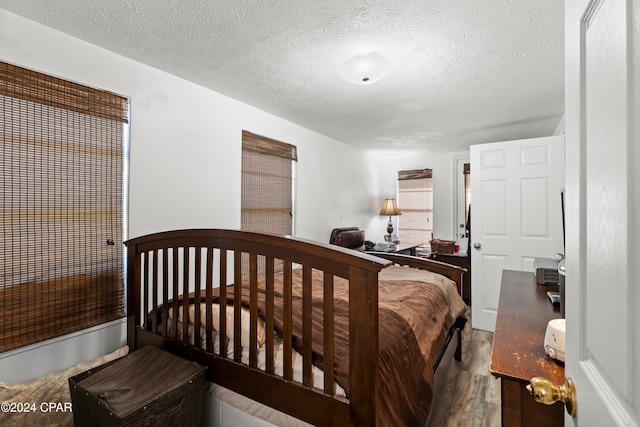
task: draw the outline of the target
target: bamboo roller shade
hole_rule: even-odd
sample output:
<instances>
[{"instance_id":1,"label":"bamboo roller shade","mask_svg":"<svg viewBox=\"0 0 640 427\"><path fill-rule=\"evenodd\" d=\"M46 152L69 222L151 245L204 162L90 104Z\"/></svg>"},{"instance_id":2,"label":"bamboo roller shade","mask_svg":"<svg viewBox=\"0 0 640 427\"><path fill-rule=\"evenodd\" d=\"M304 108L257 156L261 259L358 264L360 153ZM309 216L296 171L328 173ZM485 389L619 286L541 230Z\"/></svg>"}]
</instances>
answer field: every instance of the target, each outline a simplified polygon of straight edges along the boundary
<instances>
[{"instance_id":1,"label":"bamboo roller shade","mask_svg":"<svg viewBox=\"0 0 640 427\"><path fill-rule=\"evenodd\" d=\"M120 318L124 315L123 253L123 182L125 125L128 121L128 99L106 91L95 89L0 61L0 139L1 143L0 204L2 234L0 238L0 353Z\"/></svg>"}]
</instances>

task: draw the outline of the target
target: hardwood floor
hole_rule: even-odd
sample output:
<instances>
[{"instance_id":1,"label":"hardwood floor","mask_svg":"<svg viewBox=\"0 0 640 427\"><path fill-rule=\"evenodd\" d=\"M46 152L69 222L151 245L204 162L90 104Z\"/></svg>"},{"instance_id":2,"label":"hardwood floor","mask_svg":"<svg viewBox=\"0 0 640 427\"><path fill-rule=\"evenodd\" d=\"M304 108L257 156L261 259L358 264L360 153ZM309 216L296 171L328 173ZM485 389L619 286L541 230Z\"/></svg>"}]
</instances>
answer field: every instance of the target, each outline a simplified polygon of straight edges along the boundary
<instances>
[{"instance_id":1,"label":"hardwood floor","mask_svg":"<svg viewBox=\"0 0 640 427\"><path fill-rule=\"evenodd\" d=\"M427 427L486 427L499 427L501 423L500 402L500 380L490 375L489 370L493 333L471 329L470 313L468 313L469 320L463 332L462 362L453 362L448 372L446 385L436 404L432 415ZM66 402L70 401L68 389L68 377L89 367L83 364L21 385L18 390L24 390L31 399L36 395L41 400ZM6 401L22 401L26 399L17 395L19 391L3 390L0 385L0 397ZM35 419L31 418L29 423L21 422L22 418L15 417L16 424L8 423L4 418L0 424L14 426L32 424L41 418L45 421L49 419L51 414L41 414ZM55 422L56 425L73 425L72 413L65 413L65 422ZM91 366L102 364L92 360ZM23 414L33 417L35 414ZM36 385L29 385L37 381ZM50 376L56 375L54 379Z\"/></svg>"},{"instance_id":2,"label":"hardwood floor","mask_svg":"<svg viewBox=\"0 0 640 427\"><path fill-rule=\"evenodd\" d=\"M493 333L472 329L469 309L468 321L463 333L462 362L453 362L449 370L446 384L442 395L438 396L438 401L427 427L454 426L478 426L499 427L501 423L500 400L500 380L492 376L489 371Z\"/></svg>"}]
</instances>

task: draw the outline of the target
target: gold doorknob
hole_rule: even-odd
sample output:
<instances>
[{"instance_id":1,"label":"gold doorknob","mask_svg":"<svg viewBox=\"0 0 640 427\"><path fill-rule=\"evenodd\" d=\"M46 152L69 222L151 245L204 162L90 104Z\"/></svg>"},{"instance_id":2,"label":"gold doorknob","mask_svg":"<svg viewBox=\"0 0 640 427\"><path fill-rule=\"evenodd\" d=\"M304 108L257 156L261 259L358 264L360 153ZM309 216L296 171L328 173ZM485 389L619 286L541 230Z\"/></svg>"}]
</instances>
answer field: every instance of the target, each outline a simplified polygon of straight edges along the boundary
<instances>
[{"instance_id":1,"label":"gold doorknob","mask_svg":"<svg viewBox=\"0 0 640 427\"><path fill-rule=\"evenodd\" d=\"M526 387L526 388L536 401L547 405L551 405L559 401L564 403L567 411L571 416L575 416L577 403L574 383L570 378L566 378L564 385L558 386L552 384L548 379L541 377L534 377Z\"/></svg>"}]
</instances>

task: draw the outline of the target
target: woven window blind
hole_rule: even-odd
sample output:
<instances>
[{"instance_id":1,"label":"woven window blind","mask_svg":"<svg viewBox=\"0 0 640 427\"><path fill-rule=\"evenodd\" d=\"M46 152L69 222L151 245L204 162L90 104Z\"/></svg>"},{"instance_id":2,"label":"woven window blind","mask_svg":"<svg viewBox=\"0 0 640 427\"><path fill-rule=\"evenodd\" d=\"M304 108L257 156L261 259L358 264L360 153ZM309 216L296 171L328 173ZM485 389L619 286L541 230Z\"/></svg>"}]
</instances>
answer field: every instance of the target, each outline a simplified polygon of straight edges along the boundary
<instances>
[{"instance_id":1,"label":"woven window blind","mask_svg":"<svg viewBox=\"0 0 640 427\"><path fill-rule=\"evenodd\" d=\"M242 176L241 229L251 231L260 231L281 234L292 234L292 162L297 160L297 151L295 146L243 131L242 136Z\"/></svg>"},{"instance_id":2,"label":"woven window blind","mask_svg":"<svg viewBox=\"0 0 640 427\"><path fill-rule=\"evenodd\" d=\"M398 217L398 223L399 235L402 242L416 244L422 244L430 241L433 230L433 192L432 169L421 169L419 170L398 171L398 206L402 212L402 215Z\"/></svg>"},{"instance_id":3,"label":"woven window blind","mask_svg":"<svg viewBox=\"0 0 640 427\"><path fill-rule=\"evenodd\" d=\"M0 61L0 138L1 144L0 201L2 235L0 239L0 352L6 351L107 322L124 316L123 251L123 164L125 127L128 121L128 102L126 98L5 63Z\"/></svg>"}]
</instances>

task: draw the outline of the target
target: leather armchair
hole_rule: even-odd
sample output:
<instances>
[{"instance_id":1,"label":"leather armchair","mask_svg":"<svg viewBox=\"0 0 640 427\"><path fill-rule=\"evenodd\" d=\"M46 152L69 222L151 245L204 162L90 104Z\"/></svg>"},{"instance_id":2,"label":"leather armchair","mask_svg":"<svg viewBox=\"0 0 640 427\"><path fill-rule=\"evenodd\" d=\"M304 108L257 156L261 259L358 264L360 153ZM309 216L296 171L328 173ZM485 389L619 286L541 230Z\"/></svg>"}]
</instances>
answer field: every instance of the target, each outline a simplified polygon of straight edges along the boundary
<instances>
[{"instance_id":1,"label":"leather armchair","mask_svg":"<svg viewBox=\"0 0 640 427\"><path fill-rule=\"evenodd\" d=\"M341 228L335 228L332 230L329 243L339 246L360 251L364 251L365 247L364 243L365 239L365 235L364 231L359 229L359 227L345 227Z\"/></svg>"}]
</instances>

